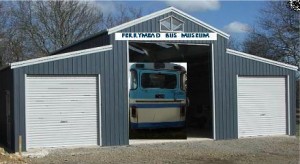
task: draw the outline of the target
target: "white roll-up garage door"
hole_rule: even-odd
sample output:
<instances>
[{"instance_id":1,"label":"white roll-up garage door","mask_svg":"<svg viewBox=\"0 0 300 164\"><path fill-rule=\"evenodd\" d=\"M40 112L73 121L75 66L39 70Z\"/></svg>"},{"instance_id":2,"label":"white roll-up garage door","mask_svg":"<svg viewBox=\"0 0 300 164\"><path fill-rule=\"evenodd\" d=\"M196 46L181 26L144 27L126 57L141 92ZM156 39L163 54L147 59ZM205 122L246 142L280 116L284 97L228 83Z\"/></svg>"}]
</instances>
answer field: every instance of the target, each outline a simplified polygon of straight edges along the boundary
<instances>
[{"instance_id":1,"label":"white roll-up garage door","mask_svg":"<svg viewBox=\"0 0 300 164\"><path fill-rule=\"evenodd\" d=\"M99 109L98 99L99 95L98 77L94 76L27 76L26 81L26 138L27 148L44 147L74 146L85 145L97 145L98 137L98 113Z\"/></svg>"},{"instance_id":2,"label":"white roll-up garage door","mask_svg":"<svg viewBox=\"0 0 300 164\"><path fill-rule=\"evenodd\" d=\"M238 99L238 137L254 136L273 135L286 134L286 82L285 78L281 77L238 77L237 95Z\"/></svg>"}]
</instances>

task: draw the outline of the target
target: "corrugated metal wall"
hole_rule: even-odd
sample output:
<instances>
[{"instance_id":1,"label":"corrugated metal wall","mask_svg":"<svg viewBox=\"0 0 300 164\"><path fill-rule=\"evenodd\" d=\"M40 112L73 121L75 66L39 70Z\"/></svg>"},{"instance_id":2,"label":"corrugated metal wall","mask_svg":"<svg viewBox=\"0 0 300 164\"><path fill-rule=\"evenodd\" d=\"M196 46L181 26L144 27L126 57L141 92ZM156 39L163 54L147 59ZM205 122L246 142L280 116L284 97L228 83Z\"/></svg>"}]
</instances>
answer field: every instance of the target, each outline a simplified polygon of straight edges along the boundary
<instances>
[{"instance_id":1,"label":"corrugated metal wall","mask_svg":"<svg viewBox=\"0 0 300 164\"><path fill-rule=\"evenodd\" d=\"M14 102L15 118L15 134L17 134L14 139L15 143L15 150L17 150L18 140L18 135L23 135L23 151L26 147L25 126L25 74L32 75L84 75L82 74L89 75L101 74L101 92L102 106L101 111L103 132L102 133L103 145L121 145L128 144L128 131L127 98L127 78L126 55L126 49L122 49L115 43L113 51L109 51L97 53L71 58L23 67L14 69L14 96L15 104Z\"/></svg>"},{"instance_id":2,"label":"corrugated metal wall","mask_svg":"<svg viewBox=\"0 0 300 164\"><path fill-rule=\"evenodd\" d=\"M10 141L14 141L13 126L13 116L14 114L12 109L13 109L14 102L13 95L13 84L12 86L13 79L12 75L13 77L12 71L10 68L6 68L6 69L0 71L0 143L7 147L9 149L13 149L15 143L11 142L10 145L6 142L8 141L7 138L7 121L6 102L6 92L9 91L10 93L10 100L11 118L11 127L10 131L11 133L11 137Z\"/></svg>"},{"instance_id":3,"label":"corrugated metal wall","mask_svg":"<svg viewBox=\"0 0 300 164\"><path fill-rule=\"evenodd\" d=\"M291 126L291 134L295 136L295 122L296 96L295 85L296 81L295 76L295 71L272 65L228 54L215 54L215 76L216 110L216 127L217 131L216 135L216 139L232 139L237 138L238 134L237 129L237 86L237 75L242 76L285 76L289 75L290 95L291 118L290 122Z\"/></svg>"}]
</instances>

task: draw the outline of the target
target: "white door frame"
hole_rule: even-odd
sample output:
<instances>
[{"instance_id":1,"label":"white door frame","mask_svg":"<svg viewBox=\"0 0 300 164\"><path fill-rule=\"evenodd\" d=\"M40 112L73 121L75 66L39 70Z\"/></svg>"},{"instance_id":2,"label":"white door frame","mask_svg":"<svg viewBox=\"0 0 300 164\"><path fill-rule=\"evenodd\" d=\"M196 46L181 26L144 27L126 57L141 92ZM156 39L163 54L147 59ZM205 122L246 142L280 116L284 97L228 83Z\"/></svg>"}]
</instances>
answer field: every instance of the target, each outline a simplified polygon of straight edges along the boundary
<instances>
[{"instance_id":1,"label":"white door frame","mask_svg":"<svg viewBox=\"0 0 300 164\"><path fill-rule=\"evenodd\" d=\"M201 46L206 45L211 45L211 50L212 70L212 102L213 102L212 104L213 126L213 139L216 140L216 122L215 115L216 117L215 106L215 88L214 65L214 43L206 44L196 44L182 43L178 43L176 44L193 45L197 45ZM127 39L126 44L126 60L127 72L127 82L129 81L128 76L129 78L128 73L130 72L129 63L129 42ZM127 111L129 111L129 95L128 95L127 100L128 104L127 107ZM128 126L128 133L130 129L129 128L129 123ZM128 93L129 93L129 87L128 89ZM129 137L128 140L129 142Z\"/></svg>"},{"instance_id":2,"label":"white door frame","mask_svg":"<svg viewBox=\"0 0 300 164\"><path fill-rule=\"evenodd\" d=\"M101 76L100 74L96 74L98 82L98 116L98 123L97 128L98 132L97 133L98 137L97 141L99 146L101 146L103 145L102 138L102 125L101 120L102 122L101 115L101 106L102 102L101 95ZM28 145L28 141L27 136L28 138L27 131L27 118L26 114L27 108L27 89L28 91L27 84L27 74L24 74L24 82L25 102L24 101L25 110L24 114L25 118L25 136L23 137L20 135L23 138L26 140L26 150L28 150L27 145ZM58 76L64 76L62 75L55 75ZM83 75L76 75L79 76L85 76ZM73 76L77 76L75 75L70 75ZM20 134L16 134L18 135Z\"/></svg>"},{"instance_id":3,"label":"white door frame","mask_svg":"<svg viewBox=\"0 0 300 164\"><path fill-rule=\"evenodd\" d=\"M239 87L238 78L241 77L282 77L280 78L284 77L286 82L286 87L285 85L286 91L286 104L287 102L286 109L286 127L288 132L287 135L291 135L291 131L290 118L290 92L289 75L285 76L275 75L277 76L267 76L251 75L241 75L237 74L236 77L236 98L237 102L236 107L237 105L237 118L238 116L239 107L238 96L238 85ZM238 127L239 125L237 120L237 135L239 134ZM238 138L240 138L239 135ZM238 121L238 118L237 119Z\"/></svg>"}]
</instances>

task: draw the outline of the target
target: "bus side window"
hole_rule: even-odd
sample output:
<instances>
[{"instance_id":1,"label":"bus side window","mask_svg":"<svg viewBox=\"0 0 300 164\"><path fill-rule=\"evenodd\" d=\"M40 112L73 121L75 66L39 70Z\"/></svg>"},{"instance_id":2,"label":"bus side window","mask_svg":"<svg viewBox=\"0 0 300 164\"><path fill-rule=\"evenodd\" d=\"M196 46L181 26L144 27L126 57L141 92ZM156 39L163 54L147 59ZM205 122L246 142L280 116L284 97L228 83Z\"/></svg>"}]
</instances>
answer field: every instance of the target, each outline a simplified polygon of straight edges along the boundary
<instances>
[{"instance_id":1,"label":"bus side window","mask_svg":"<svg viewBox=\"0 0 300 164\"><path fill-rule=\"evenodd\" d=\"M131 70L131 89L137 89L137 72L135 70Z\"/></svg>"}]
</instances>

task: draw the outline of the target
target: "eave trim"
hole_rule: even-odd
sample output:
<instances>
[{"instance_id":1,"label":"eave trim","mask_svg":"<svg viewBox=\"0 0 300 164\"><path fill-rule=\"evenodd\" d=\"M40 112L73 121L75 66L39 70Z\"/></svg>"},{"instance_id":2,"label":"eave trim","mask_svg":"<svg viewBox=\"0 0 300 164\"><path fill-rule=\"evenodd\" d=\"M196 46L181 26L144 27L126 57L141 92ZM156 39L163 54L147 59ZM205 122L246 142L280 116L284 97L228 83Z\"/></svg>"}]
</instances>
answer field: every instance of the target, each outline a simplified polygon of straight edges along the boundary
<instances>
[{"instance_id":1,"label":"eave trim","mask_svg":"<svg viewBox=\"0 0 300 164\"><path fill-rule=\"evenodd\" d=\"M249 59L254 60L268 64L269 64L285 68L290 69L296 71L298 70L298 67L296 66L292 66L294 65L287 64L280 62L264 58L249 54L243 52L237 51L231 49L227 49L226 52L228 54L229 54L245 58Z\"/></svg>"},{"instance_id":2,"label":"eave trim","mask_svg":"<svg viewBox=\"0 0 300 164\"><path fill-rule=\"evenodd\" d=\"M33 59L28 60L24 61L16 62L10 64L11 69L27 66L38 64L48 62L65 59L75 57L81 56L89 54L101 52L105 51L112 50L113 46L111 45L106 45L108 46L104 46L87 49L76 51L60 54L44 57Z\"/></svg>"}]
</instances>

